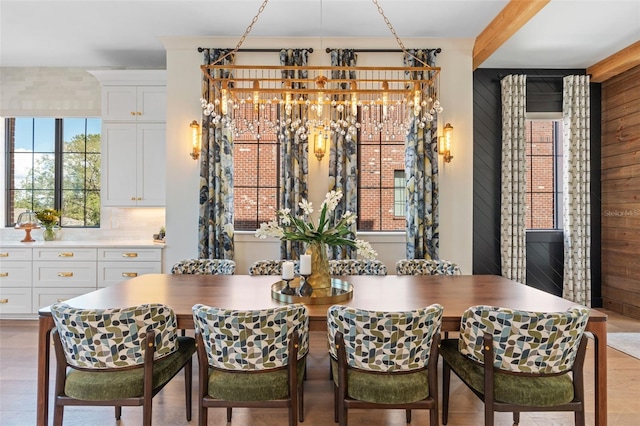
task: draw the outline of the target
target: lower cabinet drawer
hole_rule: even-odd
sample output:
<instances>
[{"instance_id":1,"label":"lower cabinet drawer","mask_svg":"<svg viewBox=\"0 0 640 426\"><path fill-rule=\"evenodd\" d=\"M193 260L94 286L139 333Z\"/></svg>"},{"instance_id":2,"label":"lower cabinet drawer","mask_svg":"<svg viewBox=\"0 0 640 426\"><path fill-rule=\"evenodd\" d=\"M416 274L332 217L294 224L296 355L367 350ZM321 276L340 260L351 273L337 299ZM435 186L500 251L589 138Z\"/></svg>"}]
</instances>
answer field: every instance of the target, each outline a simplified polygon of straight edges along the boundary
<instances>
[{"instance_id":1,"label":"lower cabinet drawer","mask_svg":"<svg viewBox=\"0 0 640 426\"><path fill-rule=\"evenodd\" d=\"M0 290L0 314L20 314L31 313L32 307L32 292L31 288L8 288L2 287Z\"/></svg>"},{"instance_id":2,"label":"lower cabinet drawer","mask_svg":"<svg viewBox=\"0 0 640 426\"><path fill-rule=\"evenodd\" d=\"M93 262L35 262L33 268L33 287L82 287L86 288L89 287L96 288L96 278L97 264Z\"/></svg>"},{"instance_id":3,"label":"lower cabinet drawer","mask_svg":"<svg viewBox=\"0 0 640 426\"><path fill-rule=\"evenodd\" d=\"M9 262L3 261L0 265L0 287L31 287L31 262Z\"/></svg>"},{"instance_id":4,"label":"lower cabinet drawer","mask_svg":"<svg viewBox=\"0 0 640 426\"><path fill-rule=\"evenodd\" d=\"M99 262L98 267L98 287L104 287L146 274L161 273L161 262Z\"/></svg>"},{"instance_id":5,"label":"lower cabinet drawer","mask_svg":"<svg viewBox=\"0 0 640 426\"><path fill-rule=\"evenodd\" d=\"M95 290L95 288L33 288L33 313L37 313L39 309L49 306L56 303L59 303L71 298L77 297Z\"/></svg>"}]
</instances>

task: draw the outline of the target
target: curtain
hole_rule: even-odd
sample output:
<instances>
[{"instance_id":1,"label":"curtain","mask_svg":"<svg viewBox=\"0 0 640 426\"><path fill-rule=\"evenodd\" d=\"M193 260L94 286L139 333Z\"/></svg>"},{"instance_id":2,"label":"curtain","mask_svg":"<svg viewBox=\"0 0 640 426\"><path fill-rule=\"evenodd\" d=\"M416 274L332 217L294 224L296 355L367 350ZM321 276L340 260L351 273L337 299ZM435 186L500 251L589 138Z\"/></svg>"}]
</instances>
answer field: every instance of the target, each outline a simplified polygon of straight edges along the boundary
<instances>
[{"instance_id":1,"label":"curtain","mask_svg":"<svg viewBox=\"0 0 640 426\"><path fill-rule=\"evenodd\" d=\"M437 125L437 117L435 113L433 120L425 122L415 118L408 131L405 142L406 213L406 258L411 259L438 259L439 239L438 182ZM432 49L407 50L411 55L405 55L404 62L405 66L424 66L416 58L430 66L435 66L435 59L436 51ZM430 93L433 99L437 99L436 87L429 87Z\"/></svg>"},{"instance_id":2,"label":"curtain","mask_svg":"<svg viewBox=\"0 0 640 426\"><path fill-rule=\"evenodd\" d=\"M564 263L563 298L587 306L591 306L591 281L590 248L591 241L590 218L590 96L589 75L572 75L563 79L563 182Z\"/></svg>"},{"instance_id":3,"label":"curtain","mask_svg":"<svg viewBox=\"0 0 640 426\"><path fill-rule=\"evenodd\" d=\"M198 257L205 259L234 259L234 200L233 167L233 142L231 132L220 123L209 116L202 114L202 144L200 160L200 168L198 242ZM214 63L230 51L227 49L204 49L204 65ZM202 89L202 98L209 100L209 93L214 90L206 76L203 76ZM225 64L234 62L233 56L229 56L223 60ZM219 72L213 70L209 72Z\"/></svg>"},{"instance_id":4,"label":"curtain","mask_svg":"<svg viewBox=\"0 0 640 426\"><path fill-rule=\"evenodd\" d=\"M335 131L330 144L329 167L329 190L342 190L343 196L335 211L334 220L338 221L345 211L358 212L358 175L357 162L358 158L357 139L353 137L347 132ZM356 66L357 56L353 49L334 49L330 51L331 66ZM356 249L351 247L333 246L329 248L329 259L354 259L356 255ZM355 78L354 73L343 70L333 70L331 79L340 79ZM356 233L356 223L351 226L352 238ZM341 83L340 88L345 89L349 88L347 83ZM350 113L345 112L345 116Z\"/></svg>"},{"instance_id":5,"label":"curtain","mask_svg":"<svg viewBox=\"0 0 640 426\"><path fill-rule=\"evenodd\" d=\"M508 75L501 80L502 116L502 161L501 184L501 216L500 239L501 264L502 276L526 284L526 229L525 225L526 211L525 197L526 189L525 124L526 102L526 75Z\"/></svg>"},{"instance_id":6,"label":"curtain","mask_svg":"<svg viewBox=\"0 0 640 426\"><path fill-rule=\"evenodd\" d=\"M279 133L280 147L280 191L279 196L280 208L288 208L294 212L298 210L298 203L303 199L308 198L308 141L306 132L301 132L300 119L303 115L303 109L307 109L307 105L298 105L293 107L281 106L279 112L281 117L285 116L285 122L280 129ZM280 64L288 66L307 66L308 49L282 49L280 53ZM304 254L304 244L300 242L282 240L281 245L281 259L298 259L300 254ZM300 70L296 76L296 70L285 70L281 72L283 79L307 78L308 71ZM303 88L300 83L293 83L293 88Z\"/></svg>"}]
</instances>

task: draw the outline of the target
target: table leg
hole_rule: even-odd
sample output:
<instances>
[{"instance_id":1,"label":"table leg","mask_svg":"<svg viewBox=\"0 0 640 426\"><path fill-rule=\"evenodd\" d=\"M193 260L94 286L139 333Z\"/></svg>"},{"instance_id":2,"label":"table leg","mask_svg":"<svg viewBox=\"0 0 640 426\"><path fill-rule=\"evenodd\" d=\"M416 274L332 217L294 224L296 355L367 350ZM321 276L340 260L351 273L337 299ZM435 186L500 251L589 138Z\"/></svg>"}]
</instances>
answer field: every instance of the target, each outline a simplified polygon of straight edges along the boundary
<instances>
[{"instance_id":1,"label":"table leg","mask_svg":"<svg viewBox=\"0 0 640 426\"><path fill-rule=\"evenodd\" d=\"M588 323L587 330L593 334L595 343L594 354L595 372L595 426L607 426L607 344L606 321L597 322L593 321Z\"/></svg>"},{"instance_id":2,"label":"table leg","mask_svg":"<svg viewBox=\"0 0 640 426\"><path fill-rule=\"evenodd\" d=\"M48 406L49 384L49 370L50 340L50 334L54 325L52 317L39 316L38 350L37 383L37 426L47 426L48 422Z\"/></svg>"}]
</instances>

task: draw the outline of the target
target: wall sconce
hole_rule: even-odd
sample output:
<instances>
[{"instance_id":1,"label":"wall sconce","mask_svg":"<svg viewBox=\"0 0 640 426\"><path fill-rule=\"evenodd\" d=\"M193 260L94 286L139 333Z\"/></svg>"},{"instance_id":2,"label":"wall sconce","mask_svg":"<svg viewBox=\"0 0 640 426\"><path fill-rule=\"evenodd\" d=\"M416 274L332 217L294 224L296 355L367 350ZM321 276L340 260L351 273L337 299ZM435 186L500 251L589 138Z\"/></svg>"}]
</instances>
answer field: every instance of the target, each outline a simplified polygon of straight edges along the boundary
<instances>
[{"instance_id":1,"label":"wall sconce","mask_svg":"<svg viewBox=\"0 0 640 426\"><path fill-rule=\"evenodd\" d=\"M314 153L319 162L322 160L326 152L328 138L326 138L324 132L320 131L315 134Z\"/></svg>"},{"instance_id":2,"label":"wall sconce","mask_svg":"<svg viewBox=\"0 0 640 426\"><path fill-rule=\"evenodd\" d=\"M439 145L438 150L439 154L444 156L443 160L447 163L450 163L453 157L451 154L451 144L452 140L453 128L450 123L446 123L443 129L443 135L439 139Z\"/></svg>"},{"instance_id":3,"label":"wall sconce","mask_svg":"<svg viewBox=\"0 0 640 426\"><path fill-rule=\"evenodd\" d=\"M193 120L190 124L191 131L192 135L192 149L190 155L195 161L199 158L201 150L201 138L200 127L197 121Z\"/></svg>"}]
</instances>

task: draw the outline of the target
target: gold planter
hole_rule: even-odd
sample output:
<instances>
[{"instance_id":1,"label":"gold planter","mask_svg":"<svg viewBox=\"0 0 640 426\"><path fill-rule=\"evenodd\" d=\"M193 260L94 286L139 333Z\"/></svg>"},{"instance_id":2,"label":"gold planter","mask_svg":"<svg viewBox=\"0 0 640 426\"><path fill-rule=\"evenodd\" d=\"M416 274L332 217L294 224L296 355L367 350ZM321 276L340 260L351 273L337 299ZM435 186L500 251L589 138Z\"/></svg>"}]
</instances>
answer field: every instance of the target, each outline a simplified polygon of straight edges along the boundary
<instances>
[{"instance_id":1,"label":"gold planter","mask_svg":"<svg viewBox=\"0 0 640 426\"><path fill-rule=\"evenodd\" d=\"M311 255L311 260L312 272L307 281L314 291L321 289L326 289L331 288L331 279L329 263L325 244L321 243L311 243L305 253Z\"/></svg>"}]
</instances>

